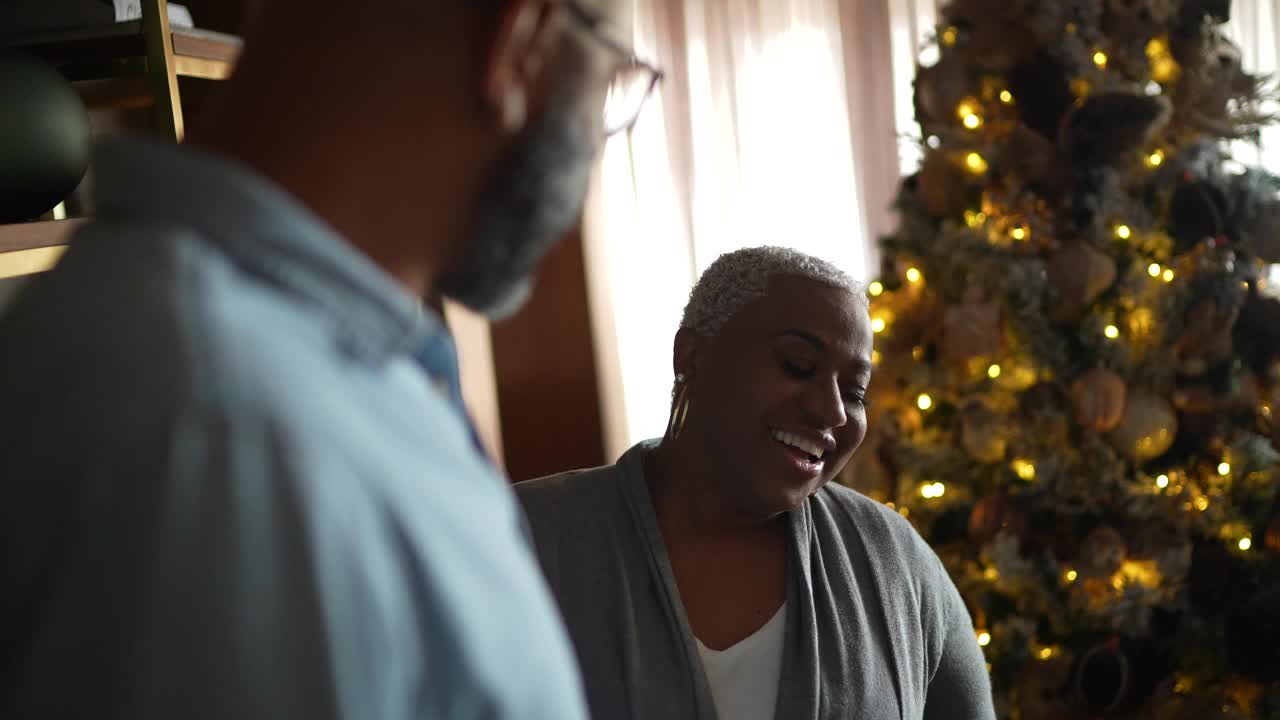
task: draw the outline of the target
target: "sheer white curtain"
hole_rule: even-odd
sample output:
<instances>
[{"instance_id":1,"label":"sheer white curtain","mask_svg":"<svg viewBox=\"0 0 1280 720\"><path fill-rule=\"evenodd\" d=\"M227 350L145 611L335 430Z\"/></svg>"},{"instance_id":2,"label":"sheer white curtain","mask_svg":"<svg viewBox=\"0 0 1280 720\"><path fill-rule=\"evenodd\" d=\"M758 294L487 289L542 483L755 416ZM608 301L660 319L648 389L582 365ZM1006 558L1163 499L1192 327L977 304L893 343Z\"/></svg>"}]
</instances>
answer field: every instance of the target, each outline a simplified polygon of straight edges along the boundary
<instances>
[{"instance_id":1,"label":"sheer white curtain","mask_svg":"<svg viewBox=\"0 0 1280 720\"><path fill-rule=\"evenodd\" d=\"M615 455L637 439L660 435L665 426L672 379L671 344L687 294L697 275L722 252L762 244L787 245L828 259L861 278L873 271L875 237L894 225L889 209L900 174L898 113L911 110L894 94L904 72L908 88L911 71L895 67L892 41L908 0L870 2L841 0L634 0L636 50L668 71L660 95L652 99L632 133L609 143L587 212L587 254L608 451Z\"/></svg>"},{"instance_id":2,"label":"sheer white curtain","mask_svg":"<svg viewBox=\"0 0 1280 720\"><path fill-rule=\"evenodd\" d=\"M1280 0L1235 0L1232 5L1232 18L1226 28L1226 33L1240 48L1244 67L1251 72L1274 75L1280 72ZM1273 126L1263 130L1261 141L1258 145L1245 142L1233 143L1231 149L1233 157L1240 162L1252 166L1260 166L1273 173L1280 174L1280 127Z\"/></svg>"}]
</instances>

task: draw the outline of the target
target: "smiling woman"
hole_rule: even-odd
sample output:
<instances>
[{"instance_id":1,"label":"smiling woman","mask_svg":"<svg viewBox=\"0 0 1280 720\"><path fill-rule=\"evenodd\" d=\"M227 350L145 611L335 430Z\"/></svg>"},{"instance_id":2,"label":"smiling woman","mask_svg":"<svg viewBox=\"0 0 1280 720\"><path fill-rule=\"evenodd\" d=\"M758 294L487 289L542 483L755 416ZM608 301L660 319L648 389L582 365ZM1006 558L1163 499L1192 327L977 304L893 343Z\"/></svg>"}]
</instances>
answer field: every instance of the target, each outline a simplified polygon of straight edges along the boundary
<instances>
[{"instance_id":1,"label":"smiling woman","mask_svg":"<svg viewBox=\"0 0 1280 720\"><path fill-rule=\"evenodd\" d=\"M982 719L994 717L985 666L967 610L936 556L899 514L831 481L856 451L866 432L865 391L870 381L873 334L863 287L833 265L793 250L765 246L726 254L710 265L691 293L674 345L675 390L666 435L631 448L616 465L517 484L545 571L575 643L593 717L750 720L878 717Z\"/></svg>"}]
</instances>

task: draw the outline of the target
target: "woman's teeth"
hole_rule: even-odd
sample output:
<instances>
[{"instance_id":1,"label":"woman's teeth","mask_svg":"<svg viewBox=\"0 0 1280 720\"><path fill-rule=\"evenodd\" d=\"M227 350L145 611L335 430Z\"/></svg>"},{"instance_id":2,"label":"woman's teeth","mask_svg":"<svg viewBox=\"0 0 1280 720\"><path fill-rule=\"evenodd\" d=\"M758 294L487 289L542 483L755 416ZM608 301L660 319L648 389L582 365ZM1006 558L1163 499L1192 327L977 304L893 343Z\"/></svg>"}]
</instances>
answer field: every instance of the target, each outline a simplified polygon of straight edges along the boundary
<instances>
[{"instance_id":1,"label":"woman's teeth","mask_svg":"<svg viewBox=\"0 0 1280 720\"><path fill-rule=\"evenodd\" d=\"M808 454L815 463L822 458L824 451L820 446L800 436L780 430L774 429L772 433L773 438L783 444L797 449Z\"/></svg>"}]
</instances>

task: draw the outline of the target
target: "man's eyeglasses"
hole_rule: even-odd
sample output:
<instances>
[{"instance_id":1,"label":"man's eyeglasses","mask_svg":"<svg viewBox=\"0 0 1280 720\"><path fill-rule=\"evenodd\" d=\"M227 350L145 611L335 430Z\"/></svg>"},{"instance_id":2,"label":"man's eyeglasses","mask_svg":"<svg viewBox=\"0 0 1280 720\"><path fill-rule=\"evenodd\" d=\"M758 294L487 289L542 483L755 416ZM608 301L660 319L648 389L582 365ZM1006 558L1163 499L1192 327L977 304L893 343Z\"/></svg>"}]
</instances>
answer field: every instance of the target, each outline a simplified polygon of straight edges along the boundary
<instances>
[{"instance_id":1,"label":"man's eyeglasses","mask_svg":"<svg viewBox=\"0 0 1280 720\"><path fill-rule=\"evenodd\" d=\"M604 129L607 137L632 129L644 105L663 78L663 72L651 64L637 58L632 50L603 31L601 20L574 2L566 2L565 6L569 13L595 40L608 49L624 58L609 85L604 106Z\"/></svg>"}]
</instances>

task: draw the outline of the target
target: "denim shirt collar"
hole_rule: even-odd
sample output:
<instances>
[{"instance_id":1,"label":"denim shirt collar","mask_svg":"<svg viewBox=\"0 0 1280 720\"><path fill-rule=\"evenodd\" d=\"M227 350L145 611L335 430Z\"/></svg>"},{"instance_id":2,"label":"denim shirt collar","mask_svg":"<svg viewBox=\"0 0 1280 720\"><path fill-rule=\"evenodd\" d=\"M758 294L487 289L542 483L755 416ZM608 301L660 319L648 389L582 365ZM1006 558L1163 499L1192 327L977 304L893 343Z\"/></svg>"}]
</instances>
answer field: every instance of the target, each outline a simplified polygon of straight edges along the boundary
<instances>
[{"instance_id":1,"label":"denim shirt collar","mask_svg":"<svg viewBox=\"0 0 1280 720\"><path fill-rule=\"evenodd\" d=\"M406 292L386 273L315 214L277 186L246 167L188 146L179 147L154 141L127 138L98 144L95 157L96 215L101 218L152 219L188 227L219 248L247 273L260 276L335 320L343 349L372 364L378 364L407 353L422 361L423 348L446 346L454 368L448 369L436 350L437 363L427 371L453 376L449 381L456 382L456 357L452 357L452 343L440 316Z\"/></svg>"}]
</instances>

